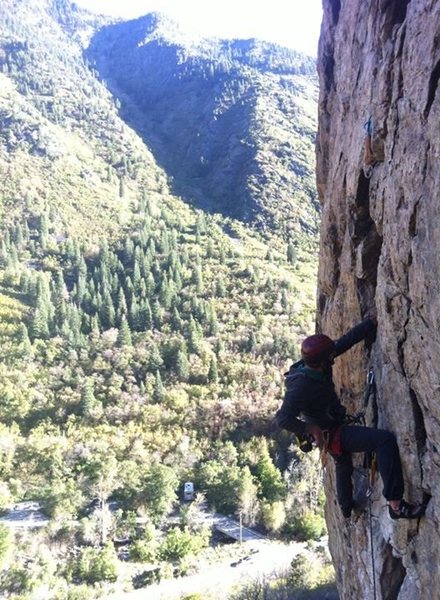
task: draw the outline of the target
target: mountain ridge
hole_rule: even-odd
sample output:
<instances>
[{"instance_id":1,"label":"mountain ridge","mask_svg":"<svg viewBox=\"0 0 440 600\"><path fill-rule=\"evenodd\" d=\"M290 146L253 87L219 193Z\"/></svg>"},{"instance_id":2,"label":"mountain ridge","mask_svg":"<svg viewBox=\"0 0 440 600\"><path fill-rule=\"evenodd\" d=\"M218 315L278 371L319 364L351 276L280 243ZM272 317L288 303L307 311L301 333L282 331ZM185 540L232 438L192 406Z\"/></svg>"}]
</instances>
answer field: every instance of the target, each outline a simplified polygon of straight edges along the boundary
<instances>
[{"instance_id":1,"label":"mountain ridge","mask_svg":"<svg viewBox=\"0 0 440 600\"><path fill-rule=\"evenodd\" d=\"M312 60L295 52L263 42L249 41L202 40L188 47L182 39L177 42L168 36L157 24L162 18L156 14L120 24L107 25L92 38L87 54L112 91L122 100L123 113L148 144L173 180L175 192L200 206L252 222L260 211L270 218L274 214L274 201L283 206L292 187L305 193L312 206L314 202L312 167L306 160L312 158L314 117L303 105L315 92ZM309 140L306 156L296 148L296 163L291 153L297 139L291 132L298 120L303 140ZM270 177L269 162L275 163L274 172L283 171L285 182L281 177L276 183L276 190L268 190L265 184ZM312 228L313 215L303 219ZM133 105L137 108L135 117L130 113ZM139 118L139 113L145 113L145 120ZM300 155L301 167L296 167Z\"/></svg>"}]
</instances>

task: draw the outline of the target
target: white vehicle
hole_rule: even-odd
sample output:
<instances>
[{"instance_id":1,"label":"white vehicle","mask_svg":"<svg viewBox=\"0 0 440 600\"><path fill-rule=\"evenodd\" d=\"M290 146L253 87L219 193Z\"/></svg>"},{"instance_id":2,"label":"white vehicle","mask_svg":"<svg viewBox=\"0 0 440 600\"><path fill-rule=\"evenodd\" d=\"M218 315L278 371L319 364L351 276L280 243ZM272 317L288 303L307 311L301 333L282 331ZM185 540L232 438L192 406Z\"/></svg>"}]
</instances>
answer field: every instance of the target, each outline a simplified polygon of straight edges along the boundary
<instances>
[{"instance_id":1,"label":"white vehicle","mask_svg":"<svg viewBox=\"0 0 440 600\"><path fill-rule=\"evenodd\" d=\"M184 487L184 501L190 501L194 500L194 483L192 482L185 482Z\"/></svg>"}]
</instances>

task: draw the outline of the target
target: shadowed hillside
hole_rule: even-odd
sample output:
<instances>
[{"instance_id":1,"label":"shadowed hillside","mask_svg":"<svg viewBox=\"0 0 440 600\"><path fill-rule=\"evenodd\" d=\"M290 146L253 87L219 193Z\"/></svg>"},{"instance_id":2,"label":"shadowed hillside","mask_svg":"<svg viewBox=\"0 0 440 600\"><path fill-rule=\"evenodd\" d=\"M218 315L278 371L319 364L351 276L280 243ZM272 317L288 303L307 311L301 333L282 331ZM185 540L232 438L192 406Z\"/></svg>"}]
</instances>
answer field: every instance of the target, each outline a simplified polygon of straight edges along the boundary
<instances>
[{"instance_id":1,"label":"shadowed hillside","mask_svg":"<svg viewBox=\"0 0 440 600\"><path fill-rule=\"evenodd\" d=\"M313 150L315 125L314 102L316 87L313 60L289 50L255 40L233 41L188 38L175 24L159 14L151 14L133 21L103 27L93 38L87 54L111 90L121 101L123 114L153 150L156 157L171 178L173 190L197 206L247 221L278 227L288 225L299 230L315 231L317 220L313 174Z\"/></svg>"}]
</instances>

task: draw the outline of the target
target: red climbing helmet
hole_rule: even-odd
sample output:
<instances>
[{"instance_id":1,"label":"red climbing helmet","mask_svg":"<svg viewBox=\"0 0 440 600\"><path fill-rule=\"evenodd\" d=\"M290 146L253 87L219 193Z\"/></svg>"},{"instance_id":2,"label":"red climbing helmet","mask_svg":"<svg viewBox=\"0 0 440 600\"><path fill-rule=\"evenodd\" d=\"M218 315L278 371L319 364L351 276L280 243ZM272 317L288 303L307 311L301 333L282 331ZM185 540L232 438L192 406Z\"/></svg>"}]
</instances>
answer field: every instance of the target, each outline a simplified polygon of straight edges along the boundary
<instances>
[{"instance_id":1,"label":"red climbing helmet","mask_svg":"<svg viewBox=\"0 0 440 600\"><path fill-rule=\"evenodd\" d=\"M335 344L333 340L324 334L317 334L305 338L301 346L302 359L310 366L315 366L324 360L330 357L330 356L335 350Z\"/></svg>"}]
</instances>

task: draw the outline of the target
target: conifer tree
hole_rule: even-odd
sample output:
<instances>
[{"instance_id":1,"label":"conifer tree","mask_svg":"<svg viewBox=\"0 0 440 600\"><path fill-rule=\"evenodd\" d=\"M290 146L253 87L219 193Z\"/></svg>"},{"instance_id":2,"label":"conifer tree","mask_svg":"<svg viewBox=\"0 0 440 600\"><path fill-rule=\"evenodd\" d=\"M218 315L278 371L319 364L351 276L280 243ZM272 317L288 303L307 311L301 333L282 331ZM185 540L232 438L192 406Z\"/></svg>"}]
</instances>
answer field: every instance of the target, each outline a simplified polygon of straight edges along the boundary
<instances>
[{"instance_id":1,"label":"conifer tree","mask_svg":"<svg viewBox=\"0 0 440 600\"><path fill-rule=\"evenodd\" d=\"M172 329L177 332L181 331L182 325L182 320L178 309L175 305L172 310L172 312L170 322Z\"/></svg>"},{"instance_id":2,"label":"conifer tree","mask_svg":"<svg viewBox=\"0 0 440 600\"><path fill-rule=\"evenodd\" d=\"M217 383L218 381L218 374L217 359L215 355L216 354L212 354L210 360L207 379L209 383Z\"/></svg>"},{"instance_id":3,"label":"conifer tree","mask_svg":"<svg viewBox=\"0 0 440 600\"><path fill-rule=\"evenodd\" d=\"M55 280L53 284L53 291L52 296L53 304L55 308L55 321L57 326L61 327L66 317L66 301L68 297L68 292L64 280L63 274L61 270L58 270Z\"/></svg>"},{"instance_id":4,"label":"conifer tree","mask_svg":"<svg viewBox=\"0 0 440 600\"><path fill-rule=\"evenodd\" d=\"M123 176L122 175L119 179L119 196L120 198L124 198L126 194L126 188L125 177Z\"/></svg>"},{"instance_id":5,"label":"conifer tree","mask_svg":"<svg viewBox=\"0 0 440 600\"><path fill-rule=\"evenodd\" d=\"M168 232L164 229L161 234L161 238L160 242L161 250L164 255L168 255L170 251Z\"/></svg>"},{"instance_id":6,"label":"conifer tree","mask_svg":"<svg viewBox=\"0 0 440 600\"><path fill-rule=\"evenodd\" d=\"M208 258L212 258L215 256L214 243L211 237L209 237L208 240L208 242L206 250L206 255Z\"/></svg>"},{"instance_id":7,"label":"conifer tree","mask_svg":"<svg viewBox=\"0 0 440 600\"><path fill-rule=\"evenodd\" d=\"M139 309L139 319L140 327L141 331L147 331L152 329L153 324L153 320L151 307L147 298L141 301Z\"/></svg>"},{"instance_id":8,"label":"conifer tree","mask_svg":"<svg viewBox=\"0 0 440 600\"><path fill-rule=\"evenodd\" d=\"M155 372L159 370L159 369L163 367L163 360L156 343L153 341L149 349L149 355L147 365L149 372Z\"/></svg>"},{"instance_id":9,"label":"conifer tree","mask_svg":"<svg viewBox=\"0 0 440 600\"><path fill-rule=\"evenodd\" d=\"M217 357L224 353L225 351L225 345L223 340L219 337L218 339L217 337L216 343L214 349L215 352Z\"/></svg>"},{"instance_id":10,"label":"conifer tree","mask_svg":"<svg viewBox=\"0 0 440 600\"><path fill-rule=\"evenodd\" d=\"M17 340L21 347L22 351L24 355L30 355L32 352L32 345L29 336L27 327L24 323L20 323L17 333Z\"/></svg>"},{"instance_id":11,"label":"conifer tree","mask_svg":"<svg viewBox=\"0 0 440 600\"><path fill-rule=\"evenodd\" d=\"M139 306L135 296L133 298L130 306L129 313L129 322L132 329L132 330L137 331L140 329L140 319Z\"/></svg>"},{"instance_id":12,"label":"conifer tree","mask_svg":"<svg viewBox=\"0 0 440 600\"><path fill-rule=\"evenodd\" d=\"M165 397L165 390L163 385L161 376L159 370L157 370L156 373L154 386L153 388L152 399L154 403L158 404L162 403Z\"/></svg>"},{"instance_id":13,"label":"conifer tree","mask_svg":"<svg viewBox=\"0 0 440 600\"><path fill-rule=\"evenodd\" d=\"M45 339L49 337L50 325L49 311L47 301L42 295L41 297L37 298L37 302L36 306L31 323L31 330L33 339L40 338Z\"/></svg>"},{"instance_id":14,"label":"conifer tree","mask_svg":"<svg viewBox=\"0 0 440 600\"><path fill-rule=\"evenodd\" d=\"M115 310L111 296L109 291L105 291L102 300L102 304L99 311L100 321L103 328L107 329L115 326Z\"/></svg>"},{"instance_id":15,"label":"conifer tree","mask_svg":"<svg viewBox=\"0 0 440 600\"><path fill-rule=\"evenodd\" d=\"M27 220L24 221L23 230L23 239L25 243L28 243L30 239L30 235L29 226Z\"/></svg>"},{"instance_id":16,"label":"conifer tree","mask_svg":"<svg viewBox=\"0 0 440 600\"><path fill-rule=\"evenodd\" d=\"M248 336L247 342L246 344L246 348L249 352L253 352L257 346L257 342L255 334L253 330L251 330Z\"/></svg>"},{"instance_id":17,"label":"conifer tree","mask_svg":"<svg viewBox=\"0 0 440 600\"><path fill-rule=\"evenodd\" d=\"M126 265L132 263L134 254L134 244L132 239L128 237L125 242L123 254L124 258L124 261Z\"/></svg>"},{"instance_id":18,"label":"conifer tree","mask_svg":"<svg viewBox=\"0 0 440 600\"><path fill-rule=\"evenodd\" d=\"M81 395L80 408L82 416L90 416L97 404L97 401L94 394L94 387L93 380L88 376L83 383L81 390Z\"/></svg>"},{"instance_id":19,"label":"conifer tree","mask_svg":"<svg viewBox=\"0 0 440 600\"><path fill-rule=\"evenodd\" d=\"M172 291L167 278L165 274L162 279L159 291L159 300L162 307L166 309L170 308L173 296Z\"/></svg>"},{"instance_id":20,"label":"conifer tree","mask_svg":"<svg viewBox=\"0 0 440 600\"><path fill-rule=\"evenodd\" d=\"M175 369L177 377L181 381L187 381L190 373L190 369L186 344L183 342L180 346L177 352L175 364Z\"/></svg>"},{"instance_id":21,"label":"conifer tree","mask_svg":"<svg viewBox=\"0 0 440 600\"><path fill-rule=\"evenodd\" d=\"M80 304L82 303L84 295L86 290L87 282L87 265L84 258L82 256L80 262L78 266L78 271L76 291L76 301Z\"/></svg>"},{"instance_id":22,"label":"conifer tree","mask_svg":"<svg viewBox=\"0 0 440 600\"><path fill-rule=\"evenodd\" d=\"M151 299L154 293L156 286L155 280L151 272L149 272L147 277L145 281L147 297Z\"/></svg>"},{"instance_id":23,"label":"conifer tree","mask_svg":"<svg viewBox=\"0 0 440 600\"><path fill-rule=\"evenodd\" d=\"M132 346L132 338L131 333L125 314L122 318L118 334L117 342L119 346Z\"/></svg>"},{"instance_id":24,"label":"conifer tree","mask_svg":"<svg viewBox=\"0 0 440 600\"><path fill-rule=\"evenodd\" d=\"M297 259L297 255L295 247L293 243L289 242L287 249L287 259L290 264L295 265Z\"/></svg>"},{"instance_id":25,"label":"conifer tree","mask_svg":"<svg viewBox=\"0 0 440 600\"><path fill-rule=\"evenodd\" d=\"M74 305L70 304L68 308L68 323L69 329L71 333L71 338L72 342L76 345L81 345L81 329L82 321L80 312L78 308Z\"/></svg>"},{"instance_id":26,"label":"conifer tree","mask_svg":"<svg viewBox=\"0 0 440 600\"><path fill-rule=\"evenodd\" d=\"M39 229L40 237L40 244L42 249L45 250L47 247L49 231L48 219L46 214L44 214L40 216L40 225Z\"/></svg>"},{"instance_id":27,"label":"conifer tree","mask_svg":"<svg viewBox=\"0 0 440 600\"><path fill-rule=\"evenodd\" d=\"M191 316L187 326L187 332L188 348L190 352L198 354L202 347L202 334L200 328L192 316Z\"/></svg>"},{"instance_id":28,"label":"conifer tree","mask_svg":"<svg viewBox=\"0 0 440 600\"><path fill-rule=\"evenodd\" d=\"M160 330L162 325L163 319L163 310L160 306L158 301L155 297L152 302L151 306L153 325L155 329Z\"/></svg>"},{"instance_id":29,"label":"conifer tree","mask_svg":"<svg viewBox=\"0 0 440 600\"><path fill-rule=\"evenodd\" d=\"M219 276L216 281L215 290L215 295L218 297L225 297L226 295L226 288L225 283L223 277Z\"/></svg>"},{"instance_id":30,"label":"conifer tree","mask_svg":"<svg viewBox=\"0 0 440 600\"><path fill-rule=\"evenodd\" d=\"M23 294L28 295L29 293L30 282L31 278L28 270L25 270L21 272L21 273L19 281L19 288Z\"/></svg>"},{"instance_id":31,"label":"conifer tree","mask_svg":"<svg viewBox=\"0 0 440 600\"><path fill-rule=\"evenodd\" d=\"M139 263L139 260L136 256L134 260L133 275L133 286L136 294L139 296L141 291L141 283L142 279L141 275L141 271Z\"/></svg>"},{"instance_id":32,"label":"conifer tree","mask_svg":"<svg viewBox=\"0 0 440 600\"><path fill-rule=\"evenodd\" d=\"M214 305L210 302L208 309L207 319L208 331L208 335L213 336L217 334L219 329L216 311Z\"/></svg>"},{"instance_id":33,"label":"conifer tree","mask_svg":"<svg viewBox=\"0 0 440 600\"><path fill-rule=\"evenodd\" d=\"M127 305L125 295L123 290L121 286L119 289L118 295L117 308L118 317L121 321L124 315L127 315L128 310L127 309Z\"/></svg>"},{"instance_id":34,"label":"conifer tree","mask_svg":"<svg viewBox=\"0 0 440 600\"><path fill-rule=\"evenodd\" d=\"M2 239L0 245L0 261L4 264L6 263L8 256L8 248L6 244L4 239Z\"/></svg>"}]
</instances>

